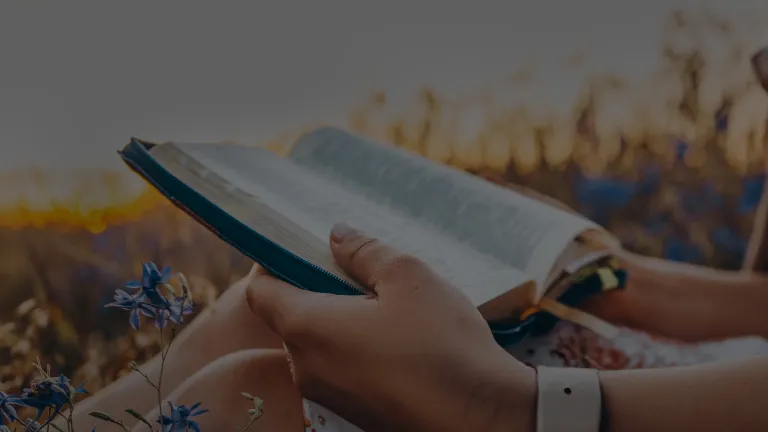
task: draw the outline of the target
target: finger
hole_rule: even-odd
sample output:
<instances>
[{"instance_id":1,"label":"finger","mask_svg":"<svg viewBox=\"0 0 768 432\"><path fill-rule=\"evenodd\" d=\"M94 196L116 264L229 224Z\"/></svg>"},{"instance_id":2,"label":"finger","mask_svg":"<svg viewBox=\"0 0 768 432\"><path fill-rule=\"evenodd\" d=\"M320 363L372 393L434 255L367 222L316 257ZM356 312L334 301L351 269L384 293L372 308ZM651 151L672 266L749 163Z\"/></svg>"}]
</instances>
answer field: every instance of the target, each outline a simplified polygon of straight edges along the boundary
<instances>
[{"instance_id":1,"label":"finger","mask_svg":"<svg viewBox=\"0 0 768 432\"><path fill-rule=\"evenodd\" d=\"M247 279L250 280L259 275L269 275L270 273L267 269L258 263L254 262L247 276Z\"/></svg>"},{"instance_id":2,"label":"finger","mask_svg":"<svg viewBox=\"0 0 768 432\"><path fill-rule=\"evenodd\" d=\"M331 235L331 248L335 259L344 270L360 282L379 294L383 286L393 287L402 286L425 286L437 279L433 272L426 264L412 256L402 252L345 224L341 223L334 226Z\"/></svg>"},{"instance_id":3,"label":"finger","mask_svg":"<svg viewBox=\"0 0 768 432\"><path fill-rule=\"evenodd\" d=\"M253 313L262 318L269 328L280 336L285 337L287 332L296 331L296 316L301 316L316 301L318 294L313 292L302 290L283 281L266 274L256 272L252 277L246 292L246 298L249 306Z\"/></svg>"}]
</instances>

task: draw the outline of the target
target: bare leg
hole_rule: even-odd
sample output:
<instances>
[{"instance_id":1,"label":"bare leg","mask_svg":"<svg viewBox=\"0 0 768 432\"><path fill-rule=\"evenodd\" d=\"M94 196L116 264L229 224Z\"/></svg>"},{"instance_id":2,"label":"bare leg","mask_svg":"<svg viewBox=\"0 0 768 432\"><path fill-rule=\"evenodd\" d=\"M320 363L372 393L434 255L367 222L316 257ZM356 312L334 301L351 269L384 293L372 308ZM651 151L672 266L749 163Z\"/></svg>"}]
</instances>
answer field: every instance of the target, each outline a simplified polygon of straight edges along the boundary
<instances>
[{"instance_id":1,"label":"bare leg","mask_svg":"<svg viewBox=\"0 0 768 432\"><path fill-rule=\"evenodd\" d=\"M239 393L246 392L264 399L264 414L250 427L251 431L303 431L304 427L302 405L302 398L294 386L284 351L256 349L242 351L227 355L206 366L181 384L168 399L180 404L188 406L200 402L202 408L211 410L207 413L192 419L199 422L202 430L212 430L227 431L241 430L251 420L248 411L254 405ZM147 419L158 419L158 412L156 408L146 415ZM132 429L138 432L147 430L146 425L139 424Z\"/></svg>"},{"instance_id":2,"label":"bare leg","mask_svg":"<svg viewBox=\"0 0 768 432\"><path fill-rule=\"evenodd\" d=\"M251 348L282 348L282 341L249 311L245 296L245 289L250 278L246 277L229 288L212 307L202 313L182 331L174 342L167 357L163 375L162 394L167 395L189 377L211 362L230 353ZM148 412L157 406L156 392L138 373L134 372L109 385L91 397L76 405L74 418L76 430L89 430L96 426L101 431L111 430L101 421L92 418L87 414L95 410L107 413L131 426L137 421L123 411L128 407L140 412ZM160 357L157 356L139 368L156 382L160 369Z\"/></svg>"}]
</instances>

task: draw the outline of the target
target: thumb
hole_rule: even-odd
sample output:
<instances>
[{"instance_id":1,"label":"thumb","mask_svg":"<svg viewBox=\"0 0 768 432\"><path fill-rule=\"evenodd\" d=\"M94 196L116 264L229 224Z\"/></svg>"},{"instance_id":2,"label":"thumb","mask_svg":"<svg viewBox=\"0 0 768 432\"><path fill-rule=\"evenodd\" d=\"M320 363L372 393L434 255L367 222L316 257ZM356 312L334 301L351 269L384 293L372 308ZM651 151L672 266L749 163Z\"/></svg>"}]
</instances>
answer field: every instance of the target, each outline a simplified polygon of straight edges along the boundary
<instances>
[{"instance_id":1,"label":"thumb","mask_svg":"<svg viewBox=\"0 0 768 432\"><path fill-rule=\"evenodd\" d=\"M334 226L331 235L331 249L335 259L342 268L353 277L381 296L383 289L389 290L407 286L420 286L425 287L434 285L439 279L429 266L413 256L402 252L343 223Z\"/></svg>"}]
</instances>

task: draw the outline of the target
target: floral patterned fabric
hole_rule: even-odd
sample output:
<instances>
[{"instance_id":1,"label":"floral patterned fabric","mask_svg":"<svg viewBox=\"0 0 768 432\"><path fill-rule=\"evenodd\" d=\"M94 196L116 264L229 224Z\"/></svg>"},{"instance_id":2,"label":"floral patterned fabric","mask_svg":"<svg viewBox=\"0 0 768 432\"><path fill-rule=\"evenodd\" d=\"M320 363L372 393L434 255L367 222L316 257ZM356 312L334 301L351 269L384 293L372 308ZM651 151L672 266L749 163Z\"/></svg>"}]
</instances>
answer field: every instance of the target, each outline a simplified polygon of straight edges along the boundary
<instances>
[{"instance_id":1,"label":"floral patterned fabric","mask_svg":"<svg viewBox=\"0 0 768 432\"><path fill-rule=\"evenodd\" d=\"M520 342L508 347L507 351L521 361L532 366L569 367L589 367L605 370L615 370L689 365L762 355L768 355L768 341L761 338L740 338L717 342L693 344L684 344L623 328L618 337L610 340L605 339L586 329L567 322L558 322L550 332L543 336L527 338ZM321 406L310 401L304 401L306 432L359 432L360 430L337 415Z\"/></svg>"}]
</instances>

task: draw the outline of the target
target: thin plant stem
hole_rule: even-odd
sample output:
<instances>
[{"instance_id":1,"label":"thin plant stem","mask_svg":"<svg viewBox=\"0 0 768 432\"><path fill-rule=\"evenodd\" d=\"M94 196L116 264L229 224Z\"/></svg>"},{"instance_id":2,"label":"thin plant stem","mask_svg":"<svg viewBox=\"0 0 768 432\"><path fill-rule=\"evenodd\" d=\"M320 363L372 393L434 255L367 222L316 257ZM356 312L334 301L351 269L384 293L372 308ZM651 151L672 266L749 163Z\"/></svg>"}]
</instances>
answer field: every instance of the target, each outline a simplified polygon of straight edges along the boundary
<instances>
[{"instance_id":1,"label":"thin plant stem","mask_svg":"<svg viewBox=\"0 0 768 432\"><path fill-rule=\"evenodd\" d=\"M242 432L246 432L251 426L259 417L257 416L252 416L248 423L246 425L243 429Z\"/></svg>"},{"instance_id":2,"label":"thin plant stem","mask_svg":"<svg viewBox=\"0 0 768 432\"><path fill-rule=\"evenodd\" d=\"M61 432L66 432L54 423L51 423L50 426L54 428L56 431ZM15 429L14 430L15 432Z\"/></svg>"},{"instance_id":3,"label":"thin plant stem","mask_svg":"<svg viewBox=\"0 0 768 432\"><path fill-rule=\"evenodd\" d=\"M70 403L70 409L67 418L67 424L68 432L75 432L74 427L73 420L74 408L74 404Z\"/></svg>"},{"instance_id":4,"label":"thin plant stem","mask_svg":"<svg viewBox=\"0 0 768 432\"><path fill-rule=\"evenodd\" d=\"M54 418L59 418L63 419L64 423L64 427L65 425L67 429L67 432L75 432L70 430L70 428L68 418L61 410L57 411L53 413ZM57 425L56 425L54 421L52 421L48 424L61 432L62 428Z\"/></svg>"},{"instance_id":5,"label":"thin plant stem","mask_svg":"<svg viewBox=\"0 0 768 432\"><path fill-rule=\"evenodd\" d=\"M164 332L163 328L159 328L160 335L161 351L161 362L159 375L157 385L155 386L157 395L159 414L159 418L162 418L163 414L162 399L162 393L161 389L164 370L164 366L166 357L166 349L164 345Z\"/></svg>"},{"instance_id":6,"label":"thin plant stem","mask_svg":"<svg viewBox=\"0 0 768 432\"><path fill-rule=\"evenodd\" d=\"M162 401L162 383L164 372L164 366L172 344L175 338L176 333L175 328L171 327L171 335L168 342L167 346L164 346L164 330L160 328L161 354L161 359L160 372L157 385L155 386L157 394L159 414L159 418L162 418L163 414Z\"/></svg>"},{"instance_id":7,"label":"thin plant stem","mask_svg":"<svg viewBox=\"0 0 768 432\"><path fill-rule=\"evenodd\" d=\"M23 427L26 427L26 425L22 422L20 418L17 418L15 421L15 423L17 423ZM16 432L16 428L14 425L14 429L13 432Z\"/></svg>"},{"instance_id":8,"label":"thin plant stem","mask_svg":"<svg viewBox=\"0 0 768 432\"><path fill-rule=\"evenodd\" d=\"M141 375L141 376L145 378L146 382L153 388L157 390L159 390L157 385L150 379L150 377L137 367L136 368L132 369Z\"/></svg>"}]
</instances>

